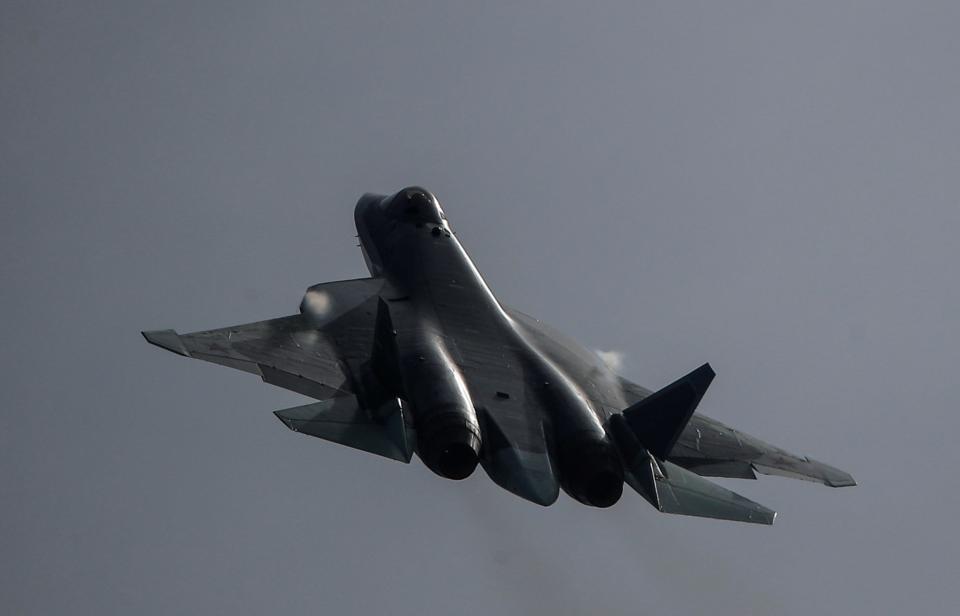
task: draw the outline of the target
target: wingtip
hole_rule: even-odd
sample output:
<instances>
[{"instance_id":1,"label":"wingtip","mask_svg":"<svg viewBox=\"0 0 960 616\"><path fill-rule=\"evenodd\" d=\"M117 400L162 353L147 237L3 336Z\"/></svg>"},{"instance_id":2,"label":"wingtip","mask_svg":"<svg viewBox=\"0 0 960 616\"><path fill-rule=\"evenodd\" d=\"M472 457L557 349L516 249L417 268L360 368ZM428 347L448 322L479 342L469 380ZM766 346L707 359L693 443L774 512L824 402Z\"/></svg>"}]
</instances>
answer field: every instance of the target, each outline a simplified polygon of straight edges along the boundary
<instances>
[{"instance_id":1,"label":"wingtip","mask_svg":"<svg viewBox=\"0 0 960 616\"><path fill-rule=\"evenodd\" d=\"M840 478L835 477L827 480L826 484L830 487L836 488L843 487L853 487L858 485L857 481L849 474L843 473L844 477Z\"/></svg>"},{"instance_id":2,"label":"wingtip","mask_svg":"<svg viewBox=\"0 0 960 616\"><path fill-rule=\"evenodd\" d=\"M140 331L147 342L164 349L186 357L190 356L182 341L176 331L172 329L158 330Z\"/></svg>"},{"instance_id":3,"label":"wingtip","mask_svg":"<svg viewBox=\"0 0 960 616\"><path fill-rule=\"evenodd\" d=\"M300 422L288 412L292 409L283 409L272 412L288 429L289 429L295 432L300 432L299 428Z\"/></svg>"},{"instance_id":4,"label":"wingtip","mask_svg":"<svg viewBox=\"0 0 960 616\"><path fill-rule=\"evenodd\" d=\"M778 515L778 512L752 501L748 501L753 505L753 509L745 518L741 518L733 521L737 521L755 524L773 526Z\"/></svg>"},{"instance_id":5,"label":"wingtip","mask_svg":"<svg viewBox=\"0 0 960 616\"><path fill-rule=\"evenodd\" d=\"M773 526L778 515L778 512L757 503L753 503L756 509L749 514L748 519L737 520L740 521L755 524Z\"/></svg>"},{"instance_id":6,"label":"wingtip","mask_svg":"<svg viewBox=\"0 0 960 616\"><path fill-rule=\"evenodd\" d=\"M837 468L810 458L798 458L792 462L788 461L782 464L771 463L765 464L754 461L751 465L754 471L761 474L778 476L815 482L832 488L856 486L858 484L851 475Z\"/></svg>"},{"instance_id":7,"label":"wingtip","mask_svg":"<svg viewBox=\"0 0 960 616\"><path fill-rule=\"evenodd\" d=\"M807 460L821 471L822 480L825 485L835 488L842 487L852 487L858 484L851 474L831 465L812 459L808 457Z\"/></svg>"}]
</instances>

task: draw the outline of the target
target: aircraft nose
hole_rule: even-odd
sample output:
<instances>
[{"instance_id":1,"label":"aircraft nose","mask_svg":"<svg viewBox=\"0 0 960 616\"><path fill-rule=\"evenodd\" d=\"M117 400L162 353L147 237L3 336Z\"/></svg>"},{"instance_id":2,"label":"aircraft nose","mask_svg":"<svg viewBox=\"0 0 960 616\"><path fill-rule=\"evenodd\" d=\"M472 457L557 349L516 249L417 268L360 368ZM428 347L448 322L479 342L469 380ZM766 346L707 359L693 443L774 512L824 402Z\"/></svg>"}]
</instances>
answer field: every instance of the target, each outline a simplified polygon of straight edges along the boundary
<instances>
[{"instance_id":1,"label":"aircraft nose","mask_svg":"<svg viewBox=\"0 0 960 616\"><path fill-rule=\"evenodd\" d=\"M432 206L436 199L427 189L417 186L411 186L401 190L398 194L402 196L402 198L407 205L426 207Z\"/></svg>"},{"instance_id":2,"label":"aircraft nose","mask_svg":"<svg viewBox=\"0 0 960 616\"><path fill-rule=\"evenodd\" d=\"M384 202L385 207L390 211L392 215L397 216L401 219L419 223L427 222L442 225L444 216L437 199L431 192L421 186L410 186L399 191L388 201Z\"/></svg>"}]
</instances>

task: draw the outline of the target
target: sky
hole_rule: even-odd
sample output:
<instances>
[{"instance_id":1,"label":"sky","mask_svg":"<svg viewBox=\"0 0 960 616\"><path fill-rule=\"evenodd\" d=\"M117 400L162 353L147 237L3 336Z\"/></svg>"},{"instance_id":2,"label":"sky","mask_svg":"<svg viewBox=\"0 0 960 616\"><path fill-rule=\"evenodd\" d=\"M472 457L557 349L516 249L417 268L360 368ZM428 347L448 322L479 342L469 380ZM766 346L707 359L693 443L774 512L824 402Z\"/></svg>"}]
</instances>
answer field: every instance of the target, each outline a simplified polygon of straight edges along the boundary
<instances>
[{"instance_id":1,"label":"sky","mask_svg":"<svg viewBox=\"0 0 960 616\"><path fill-rule=\"evenodd\" d=\"M939 614L955 606L960 411L956 372L960 361L960 117L960 6L955 2L383 2L158 2L5 0L0 7L0 603L8 614L576 614ZM623 376L656 389L708 360L718 374L699 410L758 437L852 472L860 486L839 490L780 478L721 483L781 513L773 528L659 514L632 492L607 511L584 507L564 495L549 509L514 498L478 472L464 482L443 481L414 460L410 467L289 432L270 412L305 400L244 373L177 357L144 343L139 330L171 328L186 332L295 313L304 289L315 283L367 275L354 238L352 206L363 192L391 192L418 183L435 191L460 239L500 299L619 359Z\"/></svg>"}]
</instances>

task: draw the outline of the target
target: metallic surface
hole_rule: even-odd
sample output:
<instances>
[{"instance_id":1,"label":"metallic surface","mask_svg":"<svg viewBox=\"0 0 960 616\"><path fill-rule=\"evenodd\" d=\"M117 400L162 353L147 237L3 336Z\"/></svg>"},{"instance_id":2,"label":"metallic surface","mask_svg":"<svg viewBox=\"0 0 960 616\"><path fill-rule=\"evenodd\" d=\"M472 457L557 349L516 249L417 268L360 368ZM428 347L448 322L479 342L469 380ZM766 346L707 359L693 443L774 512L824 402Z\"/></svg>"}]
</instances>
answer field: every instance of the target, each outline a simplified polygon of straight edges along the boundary
<instances>
[{"instance_id":1,"label":"metallic surface","mask_svg":"<svg viewBox=\"0 0 960 616\"><path fill-rule=\"evenodd\" d=\"M359 241L371 278L316 284L307 290L297 315L181 336L172 330L143 332L149 342L179 354L258 374L264 381L312 397L316 403L276 412L278 417L293 430L408 463L414 451L434 473L450 479L465 479L479 463L494 482L520 497L544 506L554 503L561 488L578 501L598 508L616 504L626 483L661 512L770 524L776 513L702 478L706 476L756 478L755 473L801 478L836 487L856 484L847 473L808 458L793 455L694 412L715 374L707 364L655 393L614 374L596 355L532 317L503 306L494 295L456 237L436 197L421 187L409 187L389 196L364 194L354 212Z\"/></svg>"}]
</instances>

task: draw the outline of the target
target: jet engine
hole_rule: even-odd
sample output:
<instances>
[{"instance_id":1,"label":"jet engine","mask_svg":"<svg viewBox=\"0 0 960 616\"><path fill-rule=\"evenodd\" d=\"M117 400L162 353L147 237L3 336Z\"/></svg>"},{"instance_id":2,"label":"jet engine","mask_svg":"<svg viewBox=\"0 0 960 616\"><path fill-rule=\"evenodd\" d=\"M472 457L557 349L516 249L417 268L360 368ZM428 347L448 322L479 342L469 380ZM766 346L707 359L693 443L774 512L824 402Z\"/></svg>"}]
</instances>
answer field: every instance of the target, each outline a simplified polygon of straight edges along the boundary
<instances>
[{"instance_id":1,"label":"jet engine","mask_svg":"<svg viewBox=\"0 0 960 616\"><path fill-rule=\"evenodd\" d=\"M440 476L452 479L463 479L471 475L478 464L482 441L480 427L470 394L459 368L450 356L443 339L432 327L419 321L415 311L407 302L399 302L390 306L381 299L378 305L372 363L374 372L385 387L404 399L411 409L416 433L416 451L427 467Z\"/></svg>"},{"instance_id":2,"label":"jet engine","mask_svg":"<svg viewBox=\"0 0 960 616\"><path fill-rule=\"evenodd\" d=\"M540 369L545 385L539 393L544 405L549 411L553 447L551 455L556 461L560 470L561 487L573 498L584 504L602 508L609 507L616 503L623 493L624 470L618 453L598 417L582 393L571 380L549 363L542 363L535 367Z\"/></svg>"},{"instance_id":3,"label":"jet engine","mask_svg":"<svg viewBox=\"0 0 960 616\"><path fill-rule=\"evenodd\" d=\"M581 503L601 508L610 507L620 499L623 490L624 474L622 464L613 446L604 433L590 430L574 433L559 443L558 452L564 490Z\"/></svg>"},{"instance_id":4,"label":"jet engine","mask_svg":"<svg viewBox=\"0 0 960 616\"><path fill-rule=\"evenodd\" d=\"M471 475L478 463L482 439L479 424L468 390L456 364L451 360L441 342L435 339L425 341L400 357L401 375L406 398L412 407L417 435L417 451L426 466L439 475L452 479L463 479Z\"/></svg>"}]
</instances>

